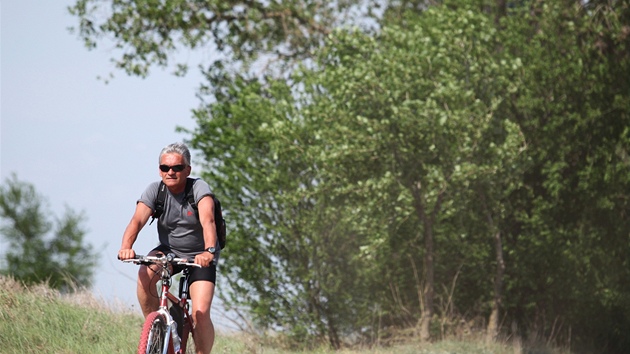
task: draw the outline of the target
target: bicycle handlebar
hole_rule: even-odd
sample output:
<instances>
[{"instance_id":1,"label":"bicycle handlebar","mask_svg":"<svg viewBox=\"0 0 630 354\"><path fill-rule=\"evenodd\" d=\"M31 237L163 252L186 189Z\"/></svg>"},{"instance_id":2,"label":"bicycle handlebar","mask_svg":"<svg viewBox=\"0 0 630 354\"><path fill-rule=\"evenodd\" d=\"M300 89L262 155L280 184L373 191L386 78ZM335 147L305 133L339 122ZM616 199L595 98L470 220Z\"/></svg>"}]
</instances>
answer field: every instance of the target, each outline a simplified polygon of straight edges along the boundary
<instances>
[{"instance_id":1,"label":"bicycle handlebar","mask_svg":"<svg viewBox=\"0 0 630 354\"><path fill-rule=\"evenodd\" d=\"M148 264L156 264L165 265L169 263L190 266L197 267L201 268L202 266L198 264L194 263L194 258L181 258L175 257L175 255L171 253L167 255L157 256L149 256L137 255L132 259L121 260L122 262L147 265Z\"/></svg>"}]
</instances>

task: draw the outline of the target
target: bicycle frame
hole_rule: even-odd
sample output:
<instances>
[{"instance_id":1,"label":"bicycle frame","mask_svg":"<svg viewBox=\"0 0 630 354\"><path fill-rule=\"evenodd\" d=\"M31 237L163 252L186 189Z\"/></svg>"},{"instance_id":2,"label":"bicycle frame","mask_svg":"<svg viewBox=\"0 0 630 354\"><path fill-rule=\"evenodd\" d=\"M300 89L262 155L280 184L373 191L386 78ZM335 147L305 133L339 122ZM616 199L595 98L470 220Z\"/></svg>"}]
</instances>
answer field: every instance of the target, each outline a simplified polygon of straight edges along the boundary
<instances>
[{"instance_id":1,"label":"bicycle frame","mask_svg":"<svg viewBox=\"0 0 630 354\"><path fill-rule=\"evenodd\" d=\"M193 326L192 318L189 312L188 293L188 281L189 269L185 268L180 282L179 291L179 297L174 295L170 292L171 282L171 275L168 267L163 267L162 274L162 281L160 301L160 305L158 312L162 313L169 321L167 324L166 345L165 352L168 348L168 354L177 354L174 349L173 344L170 340L172 337L173 325L176 321L168 310L168 304L170 300L171 306L179 306L182 311L182 323L176 324L182 327L180 341L180 352L185 352L186 347L189 334L191 334Z\"/></svg>"},{"instance_id":2,"label":"bicycle frame","mask_svg":"<svg viewBox=\"0 0 630 354\"><path fill-rule=\"evenodd\" d=\"M189 311L190 307L188 300L188 283L190 270L190 266L201 267L191 259L186 259L176 258L173 254L157 256L136 256L136 258L122 261L146 266L155 265L161 266L161 293L159 297L159 307L157 311L157 315L162 316L166 322L164 337L164 343L161 354L180 354L185 353L187 345L189 334L192 334L193 322ZM186 266L183 271L183 275L180 281L178 296L174 295L170 291L172 280L171 270L168 264L172 265L181 264ZM174 328L174 324L181 326L180 346L179 350L175 351L174 345L171 340ZM169 301L172 307L178 307L181 312L181 324L178 324L169 311ZM142 335L139 347L142 345L143 341L152 342L153 333L150 333L145 339Z\"/></svg>"}]
</instances>

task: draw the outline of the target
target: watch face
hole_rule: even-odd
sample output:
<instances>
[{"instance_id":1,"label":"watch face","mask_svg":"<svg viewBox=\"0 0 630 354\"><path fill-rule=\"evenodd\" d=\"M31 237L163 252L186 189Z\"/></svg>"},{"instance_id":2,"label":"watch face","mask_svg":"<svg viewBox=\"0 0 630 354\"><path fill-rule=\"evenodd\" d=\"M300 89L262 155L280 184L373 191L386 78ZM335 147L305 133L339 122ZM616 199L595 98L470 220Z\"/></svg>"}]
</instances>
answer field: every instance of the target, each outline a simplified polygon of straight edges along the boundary
<instances>
[{"instance_id":1,"label":"watch face","mask_svg":"<svg viewBox=\"0 0 630 354\"><path fill-rule=\"evenodd\" d=\"M213 254L214 254L216 250L215 251L215 247L210 247L206 250L209 252Z\"/></svg>"}]
</instances>

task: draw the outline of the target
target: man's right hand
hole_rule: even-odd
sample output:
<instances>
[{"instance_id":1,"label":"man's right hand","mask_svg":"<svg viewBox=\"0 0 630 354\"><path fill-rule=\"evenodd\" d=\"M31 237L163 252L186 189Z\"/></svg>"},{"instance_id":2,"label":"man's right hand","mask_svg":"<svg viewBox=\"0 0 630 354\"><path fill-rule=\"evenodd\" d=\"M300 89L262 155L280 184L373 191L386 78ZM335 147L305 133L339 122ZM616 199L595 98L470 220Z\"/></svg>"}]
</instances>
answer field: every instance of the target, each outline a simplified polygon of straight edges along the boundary
<instances>
[{"instance_id":1,"label":"man's right hand","mask_svg":"<svg viewBox=\"0 0 630 354\"><path fill-rule=\"evenodd\" d=\"M135 258L136 255L134 250L132 249L120 249L118 253L118 259L121 260L131 259Z\"/></svg>"}]
</instances>

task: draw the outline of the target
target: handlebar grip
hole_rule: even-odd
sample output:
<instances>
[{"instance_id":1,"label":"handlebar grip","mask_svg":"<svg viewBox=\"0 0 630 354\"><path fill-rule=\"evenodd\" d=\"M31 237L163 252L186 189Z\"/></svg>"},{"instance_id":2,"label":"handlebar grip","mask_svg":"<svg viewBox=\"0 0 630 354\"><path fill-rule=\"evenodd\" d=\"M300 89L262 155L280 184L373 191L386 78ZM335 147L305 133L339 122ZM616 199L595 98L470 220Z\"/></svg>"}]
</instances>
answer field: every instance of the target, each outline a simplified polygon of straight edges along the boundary
<instances>
[{"instance_id":1,"label":"handlebar grip","mask_svg":"<svg viewBox=\"0 0 630 354\"><path fill-rule=\"evenodd\" d=\"M131 259L142 259L146 256L140 255L135 255L134 258ZM120 259L120 256L118 255L117 254L117 259L121 260Z\"/></svg>"}]
</instances>

